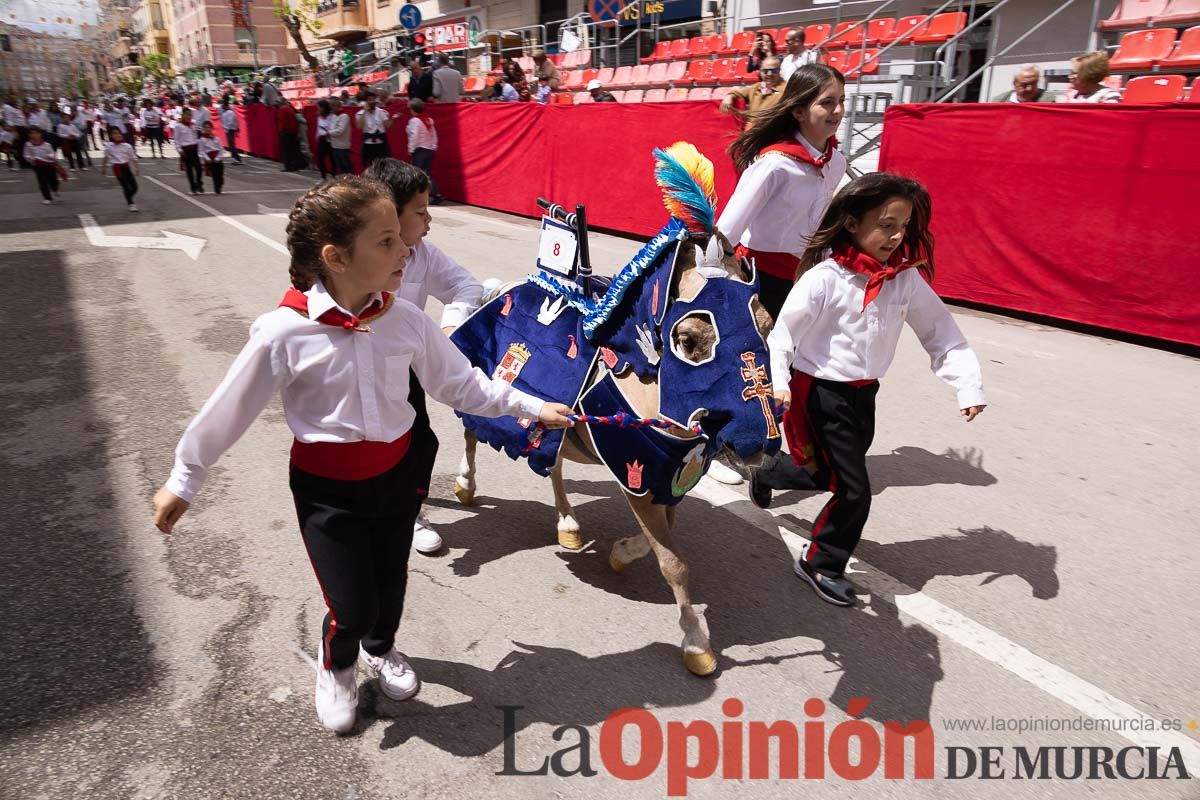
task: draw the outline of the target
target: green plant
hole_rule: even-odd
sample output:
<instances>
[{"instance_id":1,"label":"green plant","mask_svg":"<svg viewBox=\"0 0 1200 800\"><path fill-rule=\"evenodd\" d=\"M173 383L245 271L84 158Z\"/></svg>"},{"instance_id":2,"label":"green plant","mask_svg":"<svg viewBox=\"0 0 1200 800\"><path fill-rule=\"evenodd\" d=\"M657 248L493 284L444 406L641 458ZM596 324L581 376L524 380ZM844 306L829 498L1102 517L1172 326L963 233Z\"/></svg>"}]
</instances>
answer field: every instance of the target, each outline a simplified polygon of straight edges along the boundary
<instances>
[{"instance_id":1,"label":"green plant","mask_svg":"<svg viewBox=\"0 0 1200 800\"><path fill-rule=\"evenodd\" d=\"M272 8L275 16L279 18L299 50L302 57L310 69L315 70L320 68L319 62L309 51L303 39L304 31L314 36L318 36L323 23L317 18L318 0L272 0Z\"/></svg>"},{"instance_id":2,"label":"green plant","mask_svg":"<svg viewBox=\"0 0 1200 800\"><path fill-rule=\"evenodd\" d=\"M168 85L172 76L169 57L164 54L155 54L144 55L140 60L140 64L144 69L146 74L155 85Z\"/></svg>"}]
</instances>

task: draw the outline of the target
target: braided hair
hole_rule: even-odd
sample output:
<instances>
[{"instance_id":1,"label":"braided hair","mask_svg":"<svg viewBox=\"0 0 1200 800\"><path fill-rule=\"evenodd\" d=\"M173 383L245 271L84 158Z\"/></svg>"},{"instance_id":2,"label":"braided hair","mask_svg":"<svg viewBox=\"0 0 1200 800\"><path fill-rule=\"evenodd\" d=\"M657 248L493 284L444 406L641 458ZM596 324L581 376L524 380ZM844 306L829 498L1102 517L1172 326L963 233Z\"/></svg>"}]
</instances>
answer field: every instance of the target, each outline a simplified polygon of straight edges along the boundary
<instances>
[{"instance_id":1,"label":"braided hair","mask_svg":"<svg viewBox=\"0 0 1200 800\"><path fill-rule=\"evenodd\" d=\"M354 176L343 176L322 182L309 190L296 201L290 213L286 230L287 244L291 259L289 269L292 286L301 291L308 291L316 281L325 279L324 266L321 251L328 244L352 252L354 239L364 224L364 211L380 200L392 201L392 192L380 182Z\"/></svg>"}]
</instances>

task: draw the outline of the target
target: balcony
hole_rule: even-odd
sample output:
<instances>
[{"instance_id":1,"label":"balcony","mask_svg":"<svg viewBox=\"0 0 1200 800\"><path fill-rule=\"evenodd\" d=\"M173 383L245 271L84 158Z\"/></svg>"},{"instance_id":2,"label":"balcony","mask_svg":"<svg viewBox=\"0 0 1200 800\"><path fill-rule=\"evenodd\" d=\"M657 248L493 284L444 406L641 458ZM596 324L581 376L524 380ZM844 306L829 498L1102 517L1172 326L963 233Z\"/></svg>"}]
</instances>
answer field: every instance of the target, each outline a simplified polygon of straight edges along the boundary
<instances>
[{"instance_id":1,"label":"balcony","mask_svg":"<svg viewBox=\"0 0 1200 800\"><path fill-rule=\"evenodd\" d=\"M360 3L356 0L323 0L318 6L318 19L321 24L320 39L358 38L369 33L370 29L368 13L364 3Z\"/></svg>"},{"instance_id":2,"label":"balcony","mask_svg":"<svg viewBox=\"0 0 1200 800\"><path fill-rule=\"evenodd\" d=\"M242 50L236 47L213 47L213 66L220 66L224 67L235 66L255 67L255 57L253 52L249 50ZM257 55L257 65L271 65L281 63L281 58L287 59L286 55L273 48L259 47Z\"/></svg>"}]
</instances>

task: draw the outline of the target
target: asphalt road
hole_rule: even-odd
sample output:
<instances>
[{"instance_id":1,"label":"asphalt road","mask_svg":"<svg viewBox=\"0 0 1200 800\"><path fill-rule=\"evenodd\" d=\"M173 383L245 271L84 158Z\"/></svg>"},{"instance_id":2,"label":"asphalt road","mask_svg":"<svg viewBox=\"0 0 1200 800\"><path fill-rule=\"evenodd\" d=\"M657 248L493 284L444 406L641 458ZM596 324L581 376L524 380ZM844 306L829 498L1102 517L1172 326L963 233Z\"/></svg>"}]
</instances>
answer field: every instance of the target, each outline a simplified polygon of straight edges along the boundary
<instances>
[{"instance_id":1,"label":"asphalt road","mask_svg":"<svg viewBox=\"0 0 1200 800\"><path fill-rule=\"evenodd\" d=\"M550 486L523 466L481 447L478 507L460 507L450 489L461 452L459 428L448 408L430 408L442 445L428 514L448 545L434 557L414 556L400 641L424 684L406 704L388 701L361 674L361 723L353 736L337 738L316 724L312 657L324 608L297 531L285 475L289 434L277 401L222 460L189 514L169 539L153 530L149 497L166 477L177 437L239 351L253 317L275 306L288 284L281 212L316 178L255 160L227 168L227 194L190 199L174 160L144 161L139 215L126 212L116 182L92 172L66 183L60 204L43 206L30 173L0 171L0 397L6 410L0 436L0 796L7 798L662 798L688 758L703 773L704 724L685 729L669 722L708 722L728 749L714 775L685 784L693 798L819 796L1035 798L1200 798L1195 780L1017 779L1017 748L1065 747L1069 772L1077 748L1160 747L1159 773L1174 746L1190 774L1200 770L1200 737L1185 726L1200 715L1200 554L1191 495L1200 467L1193 407L1200 392L1200 363L1186 356L972 311L954 311L983 362L990 408L970 426L958 419L952 392L933 377L915 337L906 334L879 399L878 433L869 462L876 497L855 573L868 602L853 612L825 605L792 575L790 562L823 498L791 493L767 514L708 478L680 507L678 523L696 601L705 605L721 671L703 680L682 669L674 602L651 556L617 576L607 568L608 547L637 529L615 485L601 468L568 466L568 486L590 546L577 554L557 548ZM737 734L760 722L820 723L831 743L853 712L878 734L883 720L929 720L935 741L933 779L886 780L881 766L861 782L840 777L830 754L825 778L780 779L781 759L771 751L768 778L737 777ZM482 277L516 278L531 270L537 222L464 206L436 208L432 240ZM644 731L643 756L669 736L661 762L636 781L617 778L601 752L601 724L614 710L646 706L658 722ZM504 706L510 706L511 770L529 771L585 736L589 775L506 775ZM204 240L195 260L182 250L98 246L78 215L92 214L102 236L163 238L163 231ZM948 779L950 748L997 747L1002 779ZM638 249L639 242L598 234L591 245L598 270L611 273ZM581 747L557 760L560 771L579 771ZM625 760L636 762L640 736L625 731ZM1148 767L1144 751L1130 756L1129 772Z\"/></svg>"}]
</instances>

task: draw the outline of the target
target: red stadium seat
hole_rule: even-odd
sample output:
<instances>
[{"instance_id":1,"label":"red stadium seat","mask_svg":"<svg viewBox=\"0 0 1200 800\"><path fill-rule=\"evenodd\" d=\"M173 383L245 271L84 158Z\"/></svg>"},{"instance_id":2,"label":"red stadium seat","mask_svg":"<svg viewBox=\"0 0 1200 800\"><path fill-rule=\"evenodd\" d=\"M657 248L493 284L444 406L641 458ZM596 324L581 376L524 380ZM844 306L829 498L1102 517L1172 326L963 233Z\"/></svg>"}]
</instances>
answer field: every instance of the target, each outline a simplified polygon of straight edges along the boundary
<instances>
[{"instance_id":1,"label":"red stadium seat","mask_svg":"<svg viewBox=\"0 0 1200 800\"><path fill-rule=\"evenodd\" d=\"M684 61L674 61L667 64L667 80L673 86L692 83L686 77L689 66L688 62Z\"/></svg>"},{"instance_id":2,"label":"red stadium seat","mask_svg":"<svg viewBox=\"0 0 1200 800\"><path fill-rule=\"evenodd\" d=\"M1100 21L1097 27L1101 30L1116 30L1142 27L1151 24L1151 18L1164 14L1168 4L1167 0L1119 0L1117 7L1108 19Z\"/></svg>"},{"instance_id":3,"label":"red stadium seat","mask_svg":"<svg viewBox=\"0 0 1200 800\"><path fill-rule=\"evenodd\" d=\"M733 35L728 45L720 51L720 55L742 55L747 54L754 45L755 35L754 31L741 31Z\"/></svg>"},{"instance_id":4,"label":"red stadium seat","mask_svg":"<svg viewBox=\"0 0 1200 800\"><path fill-rule=\"evenodd\" d=\"M826 45L831 48L840 47L848 48L861 47L864 41L866 33L866 25L853 21L839 22L834 30L833 37Z\"/></svg>"},{"instance_id":5,"label":"red stadium seat","mask_svg":"<svg viewBox=\"0 0 1200 800\"><path fill-rule=\"evenodd\" d=\"M517 57L517 62L524 72L529 73L534 71L536 66L532 58L528 56L523 56L518 58Z\"/></svg>"},{"instance_id":6,"label":"red stadium seat","mask_svg":"<svg viewBox=\"0 0 1200 800\"><path fill-rule=\"evenodd\" d=\"M1185 30L1174 50L1168 58L1161 62L1162 68L1177 69L1193 69L1200 68L1200 25Z\"/></svg>"},{"instance_id":7,"label":"red stadium seat","mask_svg":"<svg viewBox=\"0 0 1200 800\"><path fill-rule=\"evenodd\" d=\"M846 67L846 53L843 51L830 51L825 53L823 63L832 68L844 74Z\"/></svg>"},{"instance_id":8,"label":"red stadium seat","mask_svg":"<svg viewBox=\"0 0 1200 800\"><path fill-rule=\"evenodd\" d=\"M1200 77L1197 77L1193 82L1186 102L1195 103L1200 103Z\"/></svg>"},{"instance_id":9,"label":"red stadium seat","mask_svg":"<svg viewBox=\"0 0 1200 800\"><path fill-rule=\"evenodd\" d=\"M965 27L967 19L967 12L950 12L936 15L928 25L914 31L913 40L919 44L936 44L944 42L956 35Z\"/></svg>"},{"instance_id":10,"label":"red stadium seat","mask_svg":"<svg viewBox=\"0 0 1200 800\"><path fill-rule=\"evenodd\" d=\"M699 58L711 56L711 36L699 36L690 38L687 55L692 58Z\"/></svg>"},{"instance_id":11,"label":"red stadium seat","mask_svg":"<svg viewBox=\"0 0 1200 800\"><path fill-rule=\"evenodd\" d=\"M898 41L903 43L911 40L914 31L923 25L926 21L926 15L915 15L901 18L897 21L895 26L891 33L885 38L881 38L879 43L882 45L888 45Z\"/></svg>"},{"instance_id":12,"label":"red stadium seat","mask_svg":"<svg viewBox=\"0 0 1200 800\"><path fill-rule=\"evenodd\" d=\"M1155 28L1126 33L1122 37L1116 53L1109 60L1110 70L1123 71L1149 69L1157 62L1165 60L1171 53L1176 41L1176 31L1171 28Z\"/></svg>"},{"instance_id":13,"label":"red stadium seat","mask_svg":"<svg viewBox=\"0 0 1200 800\"><path fill-rule=\"evenodd\" d=\"M697 87L689 90L687 96L687 100L711 100L713 89L709 87Z\"/></svg>"},{"instance_id":14,"label":"red stadium seat","mask_svg":"<svg viewBox=\"0 0 1200 800\"><path fill-rule=\"evenodd\" d=\"M606 68L608 67L599 69L595 79L600 81L603 86L608 87L612 86L615 71L614 68Z\"/></svg>"},{"instance_id":15,"label":"red stadium seat","mask_svg":"<svg viewBox=\"0 0 1200 800\"><path fill-rule=\"evenodd\" d=\"M580 49L567 54L562 65L569 68L587 67L591 62L591 49Z\"/></svg>"},{"instance_id":16,"label":"red stadium seat","mask_svg":"<svg viewBox=\"0 0 1200 800\"><path fill-rule=\"evenodd\" d=\"M572 93L568 92L560 92L551 95L552 102L555 104L574 104L574 97Z\"/></svg>"},{"instance_id":17,"label":"red stadium seat","mask_svg":"<svg viewBox=\"0 0 1200 800\"><path fill-rule=\"evenodd\" d=\"M751 73L747 71L748 57L742 57L733 59L732 74L728 80L722 80L722 83L728 83L736 85L755 82L759 79L756 73Z\"/></svg>"},{"instance_id":18,"label":"red stadium seat","mask_svg":"<svg viewBox=\"0 0 1200 800\"><path fill-rule=\"evenodd\" d=\"M615 99L618 103L623 102L625 92L621 90L613 90L609 92Z\"/></svg>"},{"instance_id":19,"label":"red stadium seat","mask_svg":"<svg viewBox=\"0 0 1200 800\"><path fill-rule=\"evenodd\" d=\"M667 76L669 66L669 62L658 62L650 66L647 83L653 87L664 87L668 86L670 82Z\"/></svg>"},{"instance_id":20,"label":"red stadium seat","mask_svg":"<svg viewBox=\"0 0 1200 800\"><path fill-rule=\"evenodd\" d=\"M645 91L642 102L664 102L666 98L666 89L660 88L654 88Z\"/></svg>"},{"instance_id":21,"label":"red stadium seat","mask_svg":"<svg viewBox=\"0 0 1200 800\"><path fill-rule=\"evenodd\" d=\"M723 100L729 93L733 91L733 87L718 87L713 89L711 99L719 101Z\"/></svg>"},{"instance_id":22,"label":"red stadium seat","mask_svg":"<svg viewBox=\"0 0 1200 800\"><path fill-rule=\"evenodd\" d=\"M885 42L894 32L896 25L896 20L893 18L878 18L871 20L868 24L868 28L866 37L868 45L873 45Z\"/></svg>"},{"instance_id":23,"label":"red stadium seat","mask_svg":"<svg viewBox=\"0 0 1200 800\"><path fill-rule=\"evenodd\" d=\"M469 77L464 80L464 91L467 93L477 93L481 91L485 88L485 79L481 77Z\"/></svg>"},{"instance_id":24,"label":"red stadium seat","mask_svg":"<svg viewBox=\"0 0 1200 800\"><path fill-rule=\"evenodd\" d=\"M617 87L633 86L633 80L632 76L634 67L628 66L625 66L616 68L610 85Z\"/></svg>"},{"instance_id":25,"label":"red stadium seat","mask_svg":"<svg viewBox=\"0 0 1200 800\"><path fill-rule=\"evenodd\" d=\"M1122 103L1150 103L1175 102L1182 99L1184 90L1186 86L1186 78L1181 75L1153 75L1132 78L1126 87L1121 100Z\"/></svg>"},{"instance_id":26,"label":"red stadium seat","mask_svg":"<svg viewBox=\"0 0 1200 800\"><path fill-rule=\"evenodd\" d=\"M686 78L695 84L711 83L715 82L712 72L714 62L707 60L697 60L691 62L688 66Z\"/></svg>"},{"instance_id":27,"label":"red stadium seat","mask_svg":"<svg viewBox=\"0 0 1200 800\"><path fill-rule=\"evenodd\" d=\"M573 96L573 104L585 104L594 103L594 100L589 91L582 91L580 92L575 92Z\"/></svg>"},{"instance_id":28,"label":"red stadium seat","mask_svg":"<svg viewBox=\"0 0 1200 800\"><path fill-rule=\"evenodd\" d=\"M641 64L651 64L669 58L668 51L671 43L666 41L657 42L651 55L641 59Z\"/></svg>"},{"instance_id":29,"label":"red stadium seat","mask_svg":"<svg viewBox=\"0 0 1200 800\"><path fill-rule=\"evenodd\" d=\"M571 70L560 73L560 88L571 90L582 88L582 70Z\"/></svg>"},{"instance_id":30,"label":"red stadium seat","mask_svg":"<svg viewBox=\"0 0 1200 800\"><path fill-rule=\"evenodd\" d=\"M1170 25L1175 26L1200 22L1200 0L1168 0L1167 7L1163 14L1153 18L1153 25Z\"/></svg>"},{"instance_id":31,"label":"red stadium seat","mask_svg":"<svg viewBox=\"0 0 1200 800\"><path fill-rule=\"evenodd\" d=\"M649 75L652 65L641 64L633 67L631 75L631 86L644 86L648 84L649 80Z\"/></svg>"},{"instance_id":32,"label":"red stadium seat","mask_svg":"<svg viewBox=\"0 0 1200 800\"><path fill-rule=\"evenodd\" d=\"M689 54L690 39L686 38L681 38L672 41L669 50L670 59L674 60L681 59L687 59Z\"/></svg>"},{"instance_id":33,"label":"red stadium seat","mask_svg":"<svg viewBox=\"0 0 1200 800\"><path fill-rule=\"evenodd\" d=\"M712 63L712 80L718 83L727 84L735 84L740 82L740 77L734 79L734 66L735 60L731 58L719 58Z\"/></svg>"},{"instance_id":34,"label":"red stadium seat","mask_svg":"<svg viewBox=\"0 0 1200 800\"><path fill-rule=\"evenodd\" d=\"M631 89L625 91L624 95L620 102L627 103L638 103L642 102L644 94L644 90L640 89Z\"/></svg>"},{"instance_id":35,"label":"red stadium seat","mask_svg":"<svg viewBox=\"0 0 1200 800\"><path fill-rule=\"evenodd\" d=\"M785 51L787 37L794 31L799 31L803 36L803 30L802 26L791 26L787 27L783 27L779 29L779 37L777 40L778 49L781 54Z\"/></svg>"},{"instance_id":36,"label":"red stadium seat","mask_svg":"<svg viewBox=\"0 0 1200 800\"><path fill-rule=\"evenodd\" d=\"M688 89L680 87L669 89L666 94L665 101L672 102L686 101L688 98Z\"/></svg>"},{"instance_id":37,"label":"red stadium seat","mask_svg":"<svg viewBox=\"0 0 1200 800\"><path fill-rule=\"evenodd\" d=\"M846 53L846 59L842 68L846 78L851 79L857 78L860 71L865 75L877 74L879 69L879 59L870 60L879 53L879 49L867 49L865 50L851 50ZM861 66L865 63L865 67Z\"/></svg>"},{"instance_id":38,"label":"red stadium seat","mask_svg":"<svg viewBox=\"0 0 1200 800\"><path fill-rule=\"evenodd\" d=\"M725 34L714 34L707 37L708 41L708 51L711 56L716 56L720 54L722 50L726 47L728 40Z\"/></svg>"},{"instance_id":39,"label":"red stadium seat","mask_svg":"<svg viewBox=\"0 0 1200 800\"><path fill-rule=\"evenodd\" d=\"M807 26L805 29L805 42L806 44L815 46L823 42L830 37L831 25L821 23Z\"/></svg>"},{"instance_id":40,"label":"red stadium seat","mask_svg":"<svg viewBox=\"0 0 1200 800\"><path fill-rule=\"evenodd\" d=\"M584 69L578 71L580 78L580 84L584 89L590 81L598 79L599 70L595 69Z\"/></svg>"}]
</instances>

